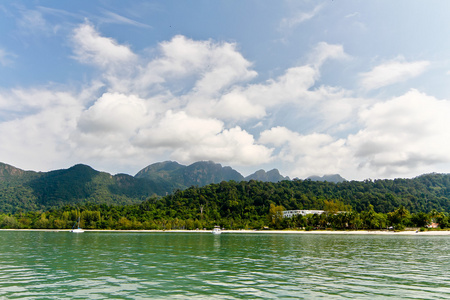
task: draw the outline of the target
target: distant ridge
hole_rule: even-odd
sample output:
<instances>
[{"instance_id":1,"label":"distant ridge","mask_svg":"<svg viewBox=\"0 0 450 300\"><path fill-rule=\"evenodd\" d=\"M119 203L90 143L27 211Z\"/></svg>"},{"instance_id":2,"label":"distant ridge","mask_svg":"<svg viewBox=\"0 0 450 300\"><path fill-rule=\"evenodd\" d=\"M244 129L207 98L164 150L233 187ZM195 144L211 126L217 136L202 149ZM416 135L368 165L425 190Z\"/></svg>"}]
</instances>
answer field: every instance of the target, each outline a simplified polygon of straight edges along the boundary
<instances>
[{"instance_id":1,"label":"distant ridge","mask_svg":"<svg viewBox=\"0 0 450 300\"><path fill-rule=\"evenodd\" d=\"M237 181L241 181L245 179L240 173L228 166L222 167L222 165L209 161L202 161L194 163L188 166L185 166L173 161L166 161L153 164L146 167L140 171L134 176L137 178L153 180L157 178L169 181L173 184L175 188L186 188L190 186L204 186L213 183L219 183L222 181L228 181L232 180Z\"/></svg>"},{"instance_id":2,"label":"distant ridge","mask_svg":"<svg viewBox=\"0 0 450 300\"><path fill-rule=\"evenodd\" d=\"M338 183L342 182L347 181L346 179L342 177L338 174L331 174L329 175L323 175L322 177L318 176L311 176L307 178L313 181L320 181L324 182L325 181L329 182Z\"/></svg>"},{"instance_id":3,"label":"distant ridge","mask_svg":"<svg viewBox=\"0 0 450 300\"><path fill-rule=\"evenodd\" d=\"M267 172L261 169L250 175L246 177L245 178L246 181L254 180L268 182L277 182L285 180L290 180L290 178L286 176L287 177L282 176L277 169L274 169Z\"/></svg>"}]
</instances>

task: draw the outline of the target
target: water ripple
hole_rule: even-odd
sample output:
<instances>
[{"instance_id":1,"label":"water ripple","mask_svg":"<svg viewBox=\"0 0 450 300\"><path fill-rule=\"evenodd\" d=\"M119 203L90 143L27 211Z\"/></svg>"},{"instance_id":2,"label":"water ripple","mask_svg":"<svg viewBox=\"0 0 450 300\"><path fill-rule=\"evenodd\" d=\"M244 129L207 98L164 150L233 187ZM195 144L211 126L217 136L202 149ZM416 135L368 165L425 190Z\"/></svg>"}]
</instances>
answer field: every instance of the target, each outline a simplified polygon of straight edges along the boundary
<instances>
[{"instance_id":1,"label":"water ripple","mask_svg":"<svg viewBox=\"0 0 450 300\"><path fill-rule=\"evenodd\" d=\"M446 237L299 235L256 234L242 235L224 234L219 237L205 234L149 233L96 233L88 232L82 235L50 232L0 232L0 299L34 299L38 298L55 299L146 299L150 298L197 299L287 299L291 298L358 299L388 298L417 299L441 299L450 298L450 239Z\"/></svg>"}]
</instances>

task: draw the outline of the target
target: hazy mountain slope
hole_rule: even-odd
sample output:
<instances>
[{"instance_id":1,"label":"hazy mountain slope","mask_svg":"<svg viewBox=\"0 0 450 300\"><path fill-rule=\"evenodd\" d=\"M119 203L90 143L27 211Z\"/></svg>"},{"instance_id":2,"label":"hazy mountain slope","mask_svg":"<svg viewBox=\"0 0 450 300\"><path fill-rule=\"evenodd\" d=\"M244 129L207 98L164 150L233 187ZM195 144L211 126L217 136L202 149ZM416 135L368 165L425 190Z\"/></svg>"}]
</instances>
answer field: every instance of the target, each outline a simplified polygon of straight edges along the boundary
<instances>
[{"instance_id":1,"label":"hazy mountain slope","mask_svg":"<svg viewBox=\"0 0 450 300\"><path fill-rule=\"evenodd\" d=\"M139 179L143 179L152 181L159 186L163 186L166 188L162 191L156 193L159 195L165 195L166 192L171 192L175 189L183 189L188 187L184 183L184 178L183 176L186 166L185 166L173 161L166 161L152 164L144 168L137 173L134 177Z\"/></svg>"},{"instance_id":2,"label":"hazy mountain slope","mask_svg":"<svg viewBox=\"0 0 450 300\"><path fill-rule=\"evenodd\" d=\"M329 175L325 175L321 177L319 176L311 176L307 178L313 181L324 181L337 183L346 181L346 179L342 177L338 174L331 174Z\"/></svg>"},{"instance_id":3,"label":"hazy mountain slope","mask_svg":"<svg viewBox=\"0 0 450 300\"><path fill-rule=\"evenodd\" d=\"M136 178L154 180L159 179L167 182L168 185L172 185L173 188L169 192L176 188L180 189L184 189L191 186L203 186L212 183L218 183L222 181L227 181L232 180L239 181L244 180L244 177L238 172L230 167L224 167L211 161L202 161L194 163L188 166L185 166L172 161L167 161L165 162L157 163L147 166L135 175Z\"/></svg>"},{"instance_id":4,"label":"hazy mountain slope","mask_svg":"<svg viewBox=\"0 0 450 300\"><path fill-rule=\"evenodd\" d=\"M245 178L246 181L253 180L268 182L277 182L285 180L290 180L289 177L285 177L281 175L277 169L274 169L267 172L266 171L261 169L250 175L246 177Z\"/></svg>"},{"instance_id":5,"label":"hazy mountain slope","mask_svg":"<svg viewBox=\"0 0 450 300\"><path fill-rule=\"evenodd\" d=\"M12 180L15 184L21 182L25 182L35 178L39 177L41 173L36 172L32 171L25 171L7 164L1 163L0 164L0 188L2 185L9 184Z\"/></svg>"},{"instance_id":6,"label":"hazy mountain slope","mask_svg":"<svg viewBox=\"0 0 450 300\"><path fill-rule=\"evenodd\" d=\"M221 164L217 164L211 161L200 161L192 164L186 167L183 174L184 181L184 185L188 187L191 186L204 186L211 183L219 183L223 181L228 181L232 180L237 181L241 181L245 178L238 172L230 167L222 167Z\"/></svg>"}]
</instances>

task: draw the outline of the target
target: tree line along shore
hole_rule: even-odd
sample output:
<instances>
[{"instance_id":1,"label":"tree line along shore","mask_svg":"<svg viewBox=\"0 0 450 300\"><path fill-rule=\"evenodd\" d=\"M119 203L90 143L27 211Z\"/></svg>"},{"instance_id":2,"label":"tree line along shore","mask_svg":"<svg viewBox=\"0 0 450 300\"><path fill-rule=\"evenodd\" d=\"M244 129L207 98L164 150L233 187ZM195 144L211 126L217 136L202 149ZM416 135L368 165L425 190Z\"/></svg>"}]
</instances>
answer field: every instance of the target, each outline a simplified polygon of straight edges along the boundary
<instances>
[{"instance_id":1,"label":"tree line along shore","mask_svg":"<svg viewBox=\"0 0 450 300\"><path fill-rule=\"evenodd\" d=\"M249 218L222 217L200 208L199 216L184 218L173 211L162 209L150 201L146 201L140 205L116 206L112 205L94 205L68 206L44 212L31 212L0 215L0 229L71 229L79 219L81 228L87 229L120 230L185 230L212 229L216 224L227 230L251 229L262 230L283 230L287 229L296 230L301 229L306 231L327 229L340 230L380 230L389 228L397 231L412 227L419 228L423 231L435 226L433 229L444 229L450 227L450 219L447 213L434 210L428 213L421 212L411 213L403 206L390 213L376 213L372 207L367 211L355 212L338 200L325 200L325 211L321 214L296 215L289 218L283 216L284 206L271 204L266 215L255 215Z\"/></svg>"}]
</instances>

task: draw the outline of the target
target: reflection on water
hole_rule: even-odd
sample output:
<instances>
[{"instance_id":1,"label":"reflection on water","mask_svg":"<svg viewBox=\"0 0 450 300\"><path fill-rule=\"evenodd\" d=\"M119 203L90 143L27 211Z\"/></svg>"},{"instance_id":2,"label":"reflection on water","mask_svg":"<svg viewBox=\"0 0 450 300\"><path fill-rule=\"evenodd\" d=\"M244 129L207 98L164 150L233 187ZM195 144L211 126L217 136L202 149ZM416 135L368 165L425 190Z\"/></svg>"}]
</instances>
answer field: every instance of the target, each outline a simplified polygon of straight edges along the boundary
<instances>
[{"instance_id":1,"label":"reflection on water","mask_svg":"<svg viewBox=\"0 0 450 300\"><path fill-rule=\"evenodd\" d=\"M201 233L111 233L88 232L83 234L72 234L65 232L11 232L1 231L0 236L0 299L35 298L57 299L64 298L92 299L205 298L235 299L298 298L354 299L371 298L433 299L450 298L450 236L378 236L270 234L228 234L216 235Z\"/></svg>"}]
</instances>

